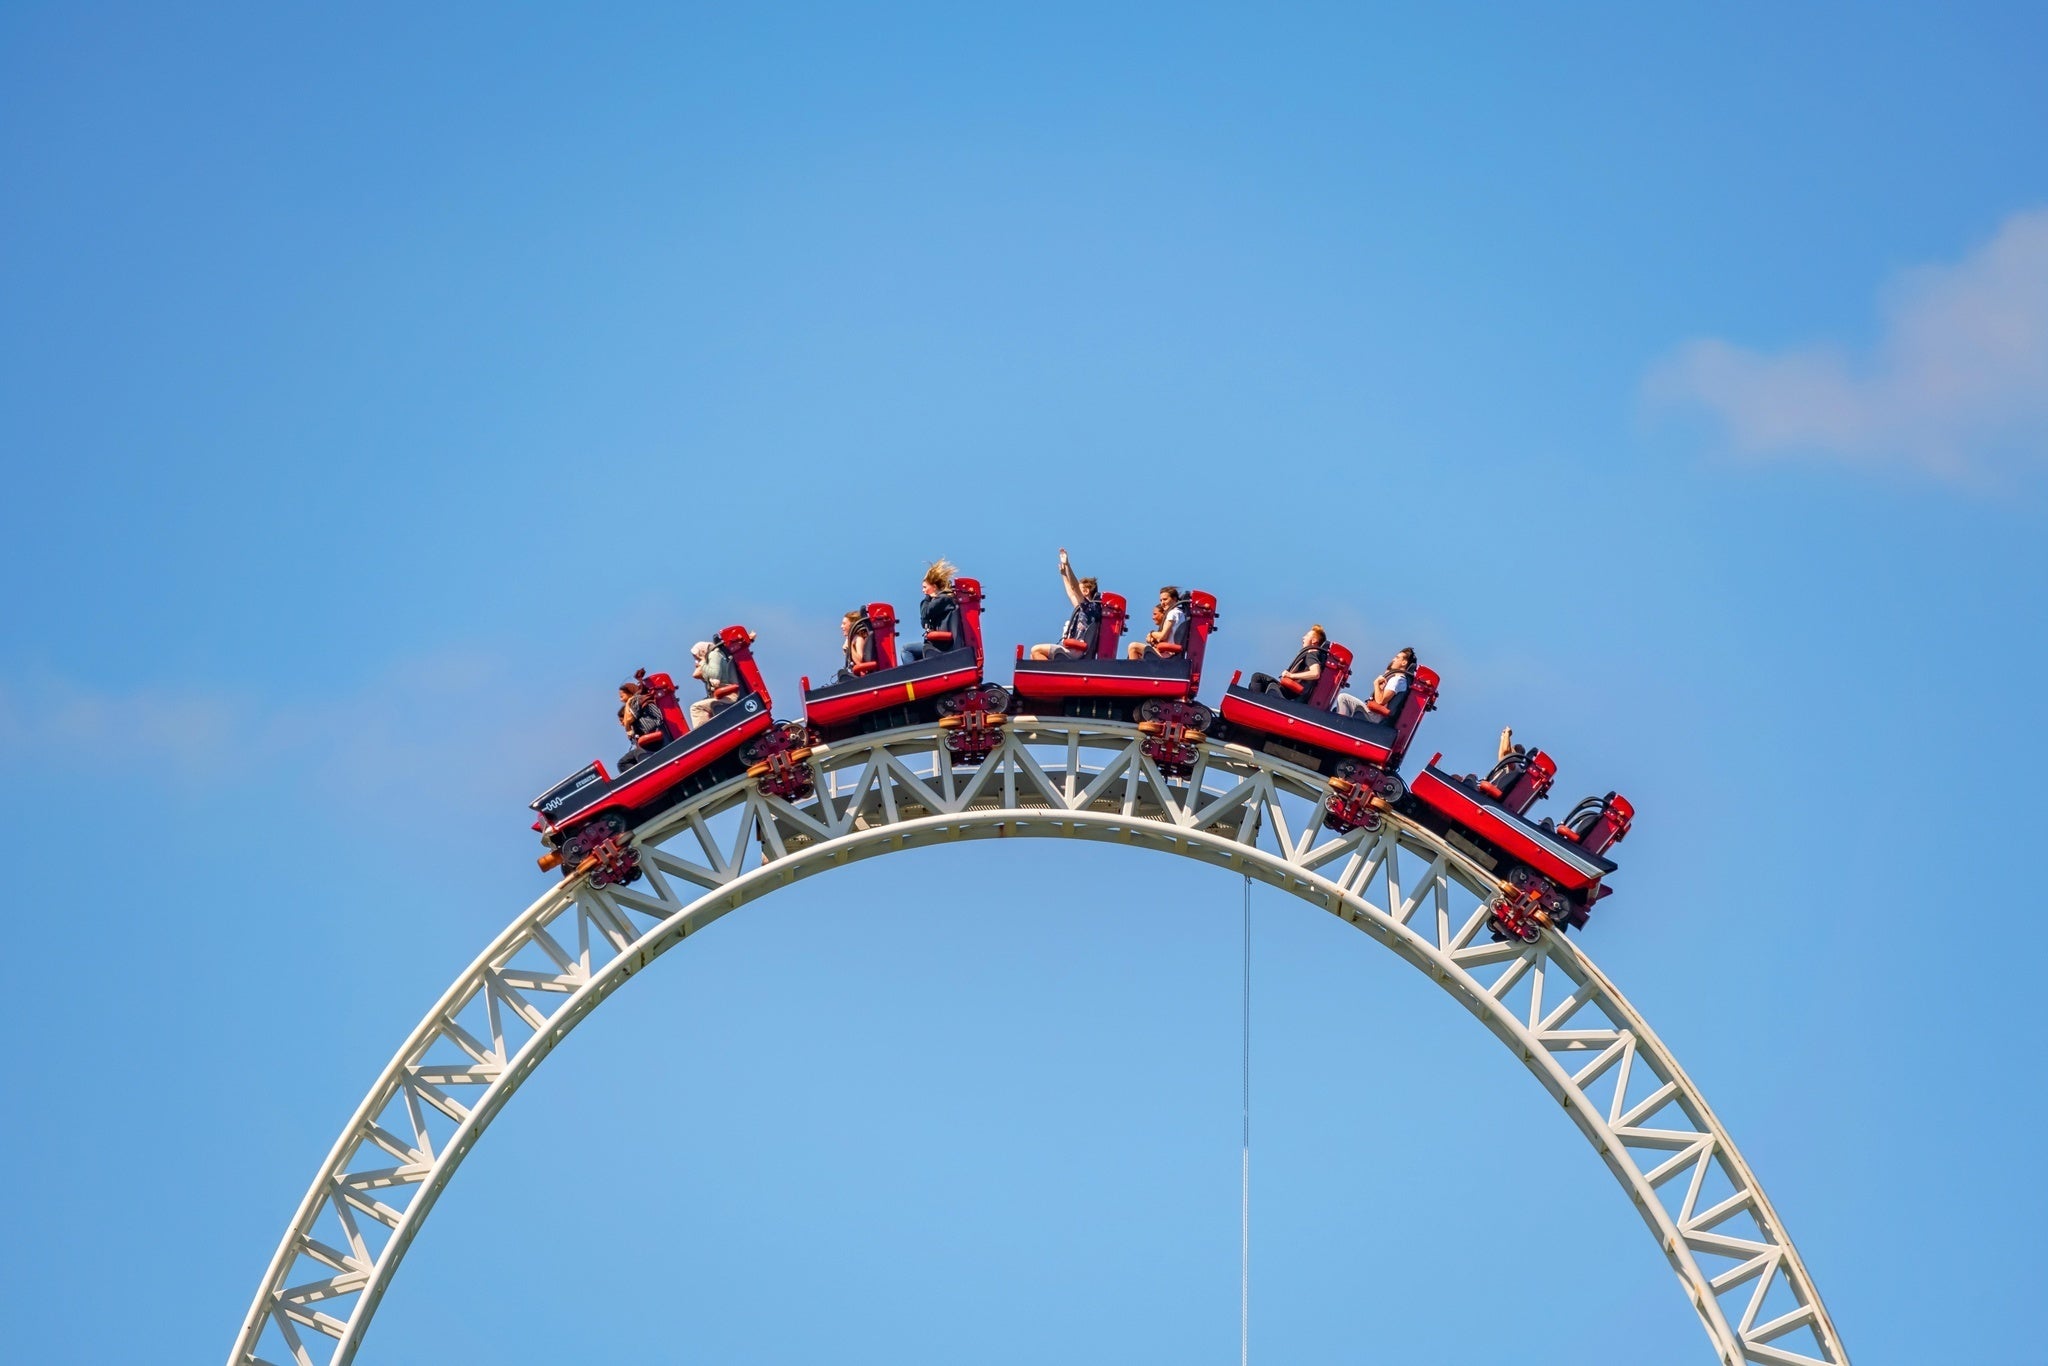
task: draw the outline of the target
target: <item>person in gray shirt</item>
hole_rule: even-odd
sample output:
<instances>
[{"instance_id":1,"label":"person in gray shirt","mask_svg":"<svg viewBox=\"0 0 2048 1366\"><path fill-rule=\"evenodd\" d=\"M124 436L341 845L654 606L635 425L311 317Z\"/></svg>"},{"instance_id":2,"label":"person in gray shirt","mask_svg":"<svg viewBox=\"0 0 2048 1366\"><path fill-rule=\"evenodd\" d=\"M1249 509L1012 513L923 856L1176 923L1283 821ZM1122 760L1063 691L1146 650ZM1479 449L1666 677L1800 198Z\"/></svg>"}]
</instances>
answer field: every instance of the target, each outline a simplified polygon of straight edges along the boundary
<instances>
[{"instance_id":1,"label":"person in gray shirt","mask_svg":"<svg viewBox=\"0 0 2048 1366\"><path fill-rule=\"evenodd\" d=\"M694 661L693 676L702 681L706 691L706 697L691 702L688 711L690 728L694 730L702 726L716 713L732 703L737 693L720 694L721 689L729 687L737 688L740 681L732 660L722 645L715 641L698 641L690 648Z\"/></svg>"}]
</instances>

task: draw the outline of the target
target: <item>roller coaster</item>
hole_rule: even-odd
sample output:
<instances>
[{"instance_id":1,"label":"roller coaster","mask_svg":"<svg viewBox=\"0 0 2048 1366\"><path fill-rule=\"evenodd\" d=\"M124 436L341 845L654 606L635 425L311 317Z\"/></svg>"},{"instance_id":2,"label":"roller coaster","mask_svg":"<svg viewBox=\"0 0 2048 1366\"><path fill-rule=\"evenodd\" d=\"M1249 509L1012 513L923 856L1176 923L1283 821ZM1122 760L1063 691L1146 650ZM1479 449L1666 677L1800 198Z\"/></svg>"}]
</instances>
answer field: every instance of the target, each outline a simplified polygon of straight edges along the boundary
<instances>
[{"instance_id":1,"label":"roller coaster","mask_svg":"<svg viewBox=\"0 0 2048 1366\"><path fill-rule=\"evenodd\" d=\"M1846 1350L1781 1219L1698 1088L1636 1010L1565 933L1585 925L1635 813L1617 793L1586 799L1559 822L1528 819L1556 771L1539 750L1484 778L1428 765L1404 779L1402 763L1443 682L1418 667L1397 699L1347 716L1335 710L1354 655L1330 642L1312 686L1253 691L1234 676L1216 711L1198 699L1217 600L1197 591L1178 603L1183 629L1135 659L1115 657L1127 603L1104 593L1091 638L1068 637L1049 660L1018 655L1010 686L987 678L977 581L955 580L950 622L927 631L920 659L899 657L889 606L870 603L853 626L869 634L837 680L803 688L803 716L777 721L744 627L718 634L733 681L711 687L706 718L691 725L666 674L637 680L649 720L618 774L595 761L533 800L544 865L561 876L503 930L428 1010L355 1109L288 1225L232 1347L229 1366L343 1366L353 1361L384 1292L440 1193L491 1122L572 1028L654 960L728 913L792 883L880 853L993 838L1083 839L1179 855L1284 890L1351 925L1426 975L1516 1055L1587 1139L1630 1200L1680 1282L1723 1366L1848 1366Z\"/></svg>"},{"instance_id":2,"label":"roller coaster","mask_svg":"<svg viewBox=\"0 0 2048 1366\"><path fill-rule=\"evenodd\" d=\"M641 876L629 835L643 822L741 768L773 796L801 800L810 786L802 762L818 744L904 726L941 722L953 762L967 765L987 756L1010 715L1062 715L1136 723L1148 758L1170 779L1190 775L1200 743L1212 734L1326 773L1331 797L1321 819L1333 831L1374 828L1393 810L1435 830L1496 876L1489 933L1535 943L1544 929L1584 927L1616 864L1603 855L1632 828L1634 806L1614 792L1582 801L1562 824L1525 814L1550 790L1556 769L1548 754L1535 753L1517 767L1512 785L1446 773L1432 760L1411 791L1398 770L1424 715L1436 708L1442 681L1434 670L1417 666L1390 703L1366 702L1350 717L1336 710L1355 656L1347 646L1327 640L1311 648L1313 679L1249 688L1234 674L1218 713L1198 701L1207 642L1217 623L1217 598L1198 589L1175 601L1178 627L1137 658L1118 658L1128 601L1116 593L1101 594L1088 639L1067 638L1060 658L1029 658L1020 644L1011 688L986 680L979 581L963 577L949 581L918 659L899 659L896 614L890 603L872 602L849 616L850 631L866 638L838 679L818 688L802 679L803 719L776 723L746 627L728 626L714 643L730 659L737 681L711 690L715 709L694 729L683 720L670 676L657 673L646 687L663 722L647 729L629 769L614 777L596 760L530 802L545 847L540 866L602 886L632 882Z\"/></svg>"}]
</instances>

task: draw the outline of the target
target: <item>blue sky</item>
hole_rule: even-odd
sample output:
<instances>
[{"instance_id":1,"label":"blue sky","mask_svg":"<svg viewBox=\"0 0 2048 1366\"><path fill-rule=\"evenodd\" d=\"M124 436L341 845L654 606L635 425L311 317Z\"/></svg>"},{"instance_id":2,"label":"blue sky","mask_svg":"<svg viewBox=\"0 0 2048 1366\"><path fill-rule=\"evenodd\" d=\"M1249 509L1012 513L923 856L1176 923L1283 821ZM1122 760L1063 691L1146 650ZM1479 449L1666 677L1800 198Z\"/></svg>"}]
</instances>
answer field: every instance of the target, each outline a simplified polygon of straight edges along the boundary
<instances>
[{"instance_id":1,"label":"blue sky","mask_svg":"<svg viewBox=\"0 0 2048 1366\"><path fill-rule=\"evenodd\" d=\"M1370 657L1413 643L1446 685L1424 741L1469 766L1508 721L1560 758L1562 787L1628 791L1642 814L1587 947L1655 1023L1731 1128L1798 1241L1857 1362L2037 1362L2039 987L2025 971L2043 803L2032 775L2048 558L2048 108L2038 7L1575 8L1525 16L1320 9L779 10L161 9L14 4L0 15L0 549L13 588L0 654L0 818L16 836L9 933L24 952L0 1074L0 1154L19 1178L0 1264L0 1357L31 1362L221 1358L281 1227L359 1094L444 984L540 889L523 802L615 740L610 685L730 620L749 622L779 700L832 660L837 612L876 596L906 604L923 561L947 553L988 585L993 640L1041 639L1062 617L1054 550L1131 595L1170 578L1218 593L1222 667L1272 667L1311 618ZM1237 884L1121 850L985 847L899 856L796 888L723 923L590 1020L491 1131L414 1246L363 1361L1229 1360L1237 1314ZM1628 1203L1530 1079L1452 1004L1326 915L1259 897L1254 1356L1273 1361L1699 1362L1705 1341Z\"/></svg>"}]
</instances>

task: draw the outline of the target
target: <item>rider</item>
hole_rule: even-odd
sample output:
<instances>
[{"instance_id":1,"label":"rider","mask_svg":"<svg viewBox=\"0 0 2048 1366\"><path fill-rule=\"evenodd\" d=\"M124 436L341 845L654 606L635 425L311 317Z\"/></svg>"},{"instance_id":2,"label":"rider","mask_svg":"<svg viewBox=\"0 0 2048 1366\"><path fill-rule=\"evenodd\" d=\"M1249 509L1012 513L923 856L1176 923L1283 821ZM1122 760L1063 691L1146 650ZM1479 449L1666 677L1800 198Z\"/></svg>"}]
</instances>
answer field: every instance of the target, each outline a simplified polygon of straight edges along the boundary
<instances>
[{"instance_id":1,"label":"rider","mask_svg":"<svg viewBox=\"0 0 2048 1366\"><path fill-rule=\"evenodd\" d=\"M863 609L855 609L846 613L842 619L843 652L845 663L835 676L835 682L843 683L851 681L858 676L854 666L874 661L875 657L872 628L867 612Z\"/></svg>"},{"instance_id":2,"label":"rider","mask_svg":"<svg viewBox=\"0 0 2048 1366\"><path fill-rule=\"evenodd\" d=\"M967 643L961 639L961 620L952 586L958 569L942 557L930 565L924 575L921 587L923 598L919 608L920 625L924 634L924 640L904 645L899 653L905 663L918 662L929 653L942 652ZM943 638L935 641L931 638L935 632L944 634Z\"/></svg>"},{"instance_id":3,"label":"rider","mask_svg":"<svg viewBox=\"0 0 2048 1366\"><path fill-rule=\"evenodd\" d=\"M668 727L653 696L640 680L627 680L619 686L620 705L617 718L634 746L619 760L618 769L623 772L644 761L652 750L657 748L668 739Z\"/></svg>"},{"instance_id":4,"label":"rider","mask_svg":"<svg viewBox=\"0 0 2048 1366\"><path fill-rule=\"evenodd\" d=\"M1247 684L1251 691L1270 693L1284 697L1304 695L1312 690L1311 686L1320 676L1327 654L1326 633L1322 624L1313 624L1303 636L1300 650L1286 670L1277 679L1263 672L1254 672ZM1290 691L1282 680L1291 680L1301 685L1298 690Z\"/></svg>"},{"instance_id":5,"label":"rider","mask_svg":"<svg viewBox=\"0 0 2048 1366\"><path fill-rule=\"evenodd\" d=\"M1533 748L1514 743L1512 727L1504 727L1500 736L1497 762L1486 778L1478 783L1480 790L1498 800L1512 789L1527 769L1534 752Z\"/></svg>"},{"instance_id":6,"label":"rider","mask_svg":"<svg viewBox=\"0 0 2048 1366\"><path fill-rule=\"evenodd\" d=\"M1339 715L1383 719L1391 719L1397 712L1417 667L1417 656L1413 647L1403 647L1390 661L1386 671L1375 679L1370 699L1362 699L1349 693L1340 693L1334 709ZM1377 704L1386 710L1384 716L1369 709L1368 702Z\"/></svg>"},{"instance_id":7,"label":"rider","mask_svg":"<svg viewBox=\"0 0 2048 1366\"><path fill-rule=\"evenodd\" d=\"M1165 585L1159 590L1155 619L1158 623L1156 629L1147 633L1143 642L1133 642L1127 649L1127 658L1132 661L1148 658L1162 658L1167 656L1159 647L1166 644L1180 644L1188 614L1181 604L1181 595L1174 585Z\"/></svg>"},{"instance_id":8,"label":"rider","mask_svg":"<svg viewBox=\"0 0 2048 1366\"><path fill-rule=\"evenodd\" d=\"M738 685L740 681L730 655L719 641L698 641L690 648L695 664L692 675L704 683L706 697L691 702L688 711L689 724L693 730L705 724L714 715L736 700L734 696L719 697L719 689Z\"/></svg>"},{"instance_id":9,"label":"rider","mask_svg":"<svg viewBox=\"0 0 2048 1366\"><path fill-rule=\"evenodd\" d=\"M1101 610L1098 581L1093 577L1077 578L1072 571L1067 550L1062 547L1059 552L1059 570L1065 590L1073 609L1064 626L1060 642L1034 645L1029 652L1030 659L1041 661L1084 658L1093 654L1099 638Z\"/></svg>"}]
</instances>

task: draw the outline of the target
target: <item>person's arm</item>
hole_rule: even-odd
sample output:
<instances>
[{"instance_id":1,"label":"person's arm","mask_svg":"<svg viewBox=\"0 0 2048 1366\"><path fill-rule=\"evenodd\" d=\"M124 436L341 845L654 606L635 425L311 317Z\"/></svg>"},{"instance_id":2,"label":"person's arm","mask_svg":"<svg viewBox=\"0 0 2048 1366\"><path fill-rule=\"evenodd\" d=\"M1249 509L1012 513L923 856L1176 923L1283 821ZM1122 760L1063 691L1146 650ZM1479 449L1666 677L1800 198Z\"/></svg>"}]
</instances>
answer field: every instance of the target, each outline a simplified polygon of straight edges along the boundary
<instances>
[{"instance_id":1,"label":"person's arm","mask_svg":"<svg viewBox=\"0 0 2048 1366\"><path fill-rule=\"evenodd\" d=\"M1067 550L1061 547L1059 554L1059 568L1065 590L1072 606L1079 607L1084 600L1077 577L1072 571Z\"/></svg>"},{"instance_id":2,"label":"person's arm","mask_svg":"<svg viewBox=\"0 0 2048 1366\"><path fill-rule=\"evenodd\" d=\"M1513 733L1511 727L1504 727L1500 735L1497 758L1505 760L1513 750Z\"/></svg>"},{"instance_id":3,"label":"person's arm","mask_svg":"<svg viewBox=\"0 0 2048 1366\"><path fill-rule=\"evenodd\" d=\"M1288 671L1284 676L1305 683L1313 681L1319 677L1321 670L1320 662L1312 658L1304 669L1297 671Z\"/></svg>"}]
</instances>

